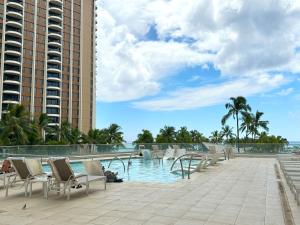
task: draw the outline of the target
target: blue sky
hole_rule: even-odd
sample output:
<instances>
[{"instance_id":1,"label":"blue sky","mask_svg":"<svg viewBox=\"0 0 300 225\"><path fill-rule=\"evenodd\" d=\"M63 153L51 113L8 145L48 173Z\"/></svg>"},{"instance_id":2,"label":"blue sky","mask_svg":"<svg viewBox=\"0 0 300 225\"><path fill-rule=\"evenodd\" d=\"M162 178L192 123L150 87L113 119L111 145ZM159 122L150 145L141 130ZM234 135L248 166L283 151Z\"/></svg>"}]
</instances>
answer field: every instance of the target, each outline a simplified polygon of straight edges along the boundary
<instances>
[{"instance_id":1,"label":"blue sky","mask_svg":"<svg viewBox=\"0 0 300 225\"><path fill-rule=\"evenodd\" d=\"M284 1L275 1L268 0L263 3L257 0L225 1L192 0L187 3L175 0L134 0L121 2L116 0L104 0L99 3L99 15L103 16L98 24L99 28L97 75L97 99L96 128L103 128L114 122L122 126L126 141L133 141L142 129L149 129L155 136L164 125L175 126L177 129L185 125L189 130L196 129L208 136L212 131L221 129L220 120L226 112L224 105L231 96L244 95L254 111L258 110L264 112L264 119L269 120L270 134L281 135L292 141L299 140L300 128L300 93L299 89L300 79L300 57L299 53L300 39L299 25L300 6L292 2L287 6ZM229 121L230 125L234 126L234 121Z\"/></svg>"}]
</instances>

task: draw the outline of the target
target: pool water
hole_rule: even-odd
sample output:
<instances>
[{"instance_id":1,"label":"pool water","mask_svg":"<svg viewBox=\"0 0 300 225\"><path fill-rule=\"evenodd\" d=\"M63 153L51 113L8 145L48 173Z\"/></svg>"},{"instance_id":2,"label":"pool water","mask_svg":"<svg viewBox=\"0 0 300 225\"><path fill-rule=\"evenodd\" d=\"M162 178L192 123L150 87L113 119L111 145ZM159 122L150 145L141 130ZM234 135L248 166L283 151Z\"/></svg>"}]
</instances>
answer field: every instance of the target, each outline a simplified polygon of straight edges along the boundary
<instances>
[{"instance_id":1,"label":"pool water","mask_svg":"<svg viewBox=\"0 0 300 225\"><path fill-rule=\"evenodd\" d=\"M127 168L128 160L123 160L125 165L126 169L124 174L124 168L122 162L117 160L113 160L109 168L108 167L110 160L101 160L101 164L105 167L105 170L109 170L114 172L118 172L118 178L123 178L124 181L152 182L169 183L175 182L179 179L181 179L181 173L170 173L170 169L173 163L173 160L160 160L156 159L152 160L136 159L131 159L131 164L127 172ZM82 163L71 163L72 169L77 173L84 173L85 171L84 167ZM51 170L49 166L45 164L44 168L46 172L50 172ZM179 161L174 168L180 168ZM183 163L187 166L188 162Z\"/></svg>"}]
</instances>

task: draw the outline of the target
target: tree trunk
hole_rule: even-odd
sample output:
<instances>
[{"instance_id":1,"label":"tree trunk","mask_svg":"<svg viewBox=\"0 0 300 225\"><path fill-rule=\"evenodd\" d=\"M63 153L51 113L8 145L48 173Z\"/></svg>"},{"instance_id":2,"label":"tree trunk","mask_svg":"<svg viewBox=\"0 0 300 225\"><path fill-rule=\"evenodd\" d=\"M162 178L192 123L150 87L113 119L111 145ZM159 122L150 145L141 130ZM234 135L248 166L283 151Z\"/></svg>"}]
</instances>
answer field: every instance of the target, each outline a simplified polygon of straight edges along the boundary
<instances>
[{"instance_id":1,"label":"tree trunk","mask_svg":"<svg viewBox=\"0 0 300 225\"><path fill-rule=\"evenodd\" d=\"M238 112L236 113L237 127L237 137L236 144L238 149L238 153L240 153L239 142L239 121Z\"/></svg>"}]
</instances>

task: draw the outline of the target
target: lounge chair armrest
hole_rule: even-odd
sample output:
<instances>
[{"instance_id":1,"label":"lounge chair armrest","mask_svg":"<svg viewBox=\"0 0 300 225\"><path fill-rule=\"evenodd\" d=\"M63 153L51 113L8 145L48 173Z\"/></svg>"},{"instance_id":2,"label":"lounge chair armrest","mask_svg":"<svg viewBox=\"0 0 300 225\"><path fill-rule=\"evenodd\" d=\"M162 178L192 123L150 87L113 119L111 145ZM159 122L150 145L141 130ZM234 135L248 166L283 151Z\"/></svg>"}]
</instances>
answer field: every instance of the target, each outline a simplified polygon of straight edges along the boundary
<instances>
[{"instance_id":1,"label":"lounge chair armrest","mask_svg":"<svg viewBox=\"0 0 300 225\"><path fill-rule=\"evenodd\" d=\"M77 174L77 176L76 174L74 178L76 179L77 178L84 177L88 177L88 175L86 174Z\"/></svg>"}]
</instances>

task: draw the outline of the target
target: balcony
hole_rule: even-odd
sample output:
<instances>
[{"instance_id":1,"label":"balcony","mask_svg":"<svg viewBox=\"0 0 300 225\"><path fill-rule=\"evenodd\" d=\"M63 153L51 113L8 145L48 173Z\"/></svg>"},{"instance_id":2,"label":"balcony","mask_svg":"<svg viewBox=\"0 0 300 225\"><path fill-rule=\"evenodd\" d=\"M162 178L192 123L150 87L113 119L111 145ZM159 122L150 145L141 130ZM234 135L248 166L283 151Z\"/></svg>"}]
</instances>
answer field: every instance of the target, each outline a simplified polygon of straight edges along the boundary
<instances>
[{"instance_id":1,"label":"balcony","mask_svg":"<svg viewBox=\"0 0 300 225\"><path fill-rule=\"evenodd\" d=\"M13 9L14 10L10 10L8 9L6 17L7 22L8 20L10 21L14 21L22 24L23 22L22 15L22 11L18 12L20 11Z\"/></svg>"},{"instance_id":2,"label":"balcony","mask_svg":"<svg viewBox=\"0 0 300 225\"><path fill-rule=\"evenodd\" d=\"M60 99L60 91L58 90L47 90L47 98L51 98Z\"/></svg>"},{"instance_id":3,"label":"balcony","mask_svg":"<svg viewBox=\"0 0 300 225\"><path fill-rule=\"evenodd\" d=\"M48 24L48 27L54 30L59 31L59 33L56 33L60 35L62 33L60 31L62 30L62 26L61 25L53 24Z\"/></svg>"},{"instance_id":4,"label":"balcony","mask_svg":"<svg viewBox=\"0 0 300 225\"><path fill-rule=\"evenodd\" d=\"M19 98L20 98L18 94L17 95L15 94L3 94L3 103L6 104L18 104L19 102Z\"/></svg>"},{"instance_id":5,"label":"balcony","mask_svg":"<svg viewBox=\"0 0 300 225\"><path fill-rule=\"evenodd\" d=\"M58 107L59 109L60 105L60 99L54 98L47 98L47 99L46 103L47 107L56 107L57 108Z\"/></svg>"},{"instance_id":6,"label":"balcony","mask_svg":"<svg viewBox=\"0 0 300 225\"><path fill-rule=\"evenodd\" d=\"M47 115L49 116L49 121L48 125L51 126L55 126L59 125L60 119L59 121L59 116L55 115L56 116L53 116L49 115L51 116Z\"/></svg>"},{"instance_id":7,"label":"balcony","mask_svg":"<svg viewBox=\"0 0 300 225\"><path fill-rule=\"evenodd\" d=\"M15 8L21 10L23 10L23 1L19 0L7 0L7 6Z\"/></svg>"},{"instance_id":8,"label":"balcony","mask_svg":"<svg viewBox=\"0 0 300 225\"><path fill-rule=\"evenodd\" d=\"M15 84L3 84L3 93L8 94L20 94L20 86Z\"/></svg>"},{"instance_id":9,"label":"balcony","mask_svg":"<svg viewBox=\"0 0 300 225\"><path fill-rule=\"evenodd\" d=\"M15 85L19 85L20 83L20 77L19 75L9 74L4 74L3 83L13 84Z\"/></svg>"},{"instance_id":10,"label":"balcony","mask_svg":"<svg viewBox=\"0 0 300 225\"><path fill-rule=\"evenodd\" d=\"M62 14L63 13L62 6L55 5L53 4L49 4L49 12L51 12L57 14Z\"/></svg>"},{"instance_id":11,"label":"balcony","mask_svg":"<svg viewBox=\"0 0 300 225\"><path fill-rule=\"evenodd\" d=\"M10 25L8 26L7 24L6 29L6 35L9 35L13 37L21 38L22 36L22 29L14 27Z\"/></svg>"},{"instance_id":12,"label":"balcony","mask_svg":"<svg viewBox=\"0 0 300 225\"><path fill-rule=\"evenodd\" d=\"M48 54L48 63L60 64L61 62L61 57L60 56Z\"/></svg>"},{"instance_id":13,"label":"balcony","mask_svg":"<svg viewBox=\"0 0 300 225\"><path fill-rule=\"evenodd\" d=\"M4 62L5 64L14 65L21 65L21 57L9 55L6 54L4 58Z\"/></svg>"},{"instance_id":14,"label":"balcony","mask_svg":"<svg viewBox=\"0 0 300 225\"><path fill-rule=\"evenodd\" d=\"M21 48L19 47L9 45L5 45L5 54L16 56L21 56Z\"/></svg>"},{"instance_id":15,"label":"balcony","mask_svg":"<svg viewBox=\"0 0 300 225\"><path fill-rule=\"evenodd\" d=\"M54 20L60 22L62 21L62 14L60 13L54 13L53 11L49 11L49 19Z\"/></svg>"},{"instance_id":16,"label":"balcony","mask_svg":"<svg viewBox=\"0 0 300 225\"><path fill-rule=\"evenodd\" d=\"M47 107L46 109L46 113L49 115L47 116L51 115L56 116L60 114L59 108L57 107Z\"/></svg>"},{"instance_id":17,"label":"balcony","mask_svg":"<svg viewBox=\"0 0 300 225\"><path fill-rule=\"evenodd\" d=\"M6 30L8 30L7 26L8 27L9 26L14 28L18 28L20 29L14 31L19 31L19 33L22 33L22 26L23 28L22 20L10 19L12 20L7 20L6 23Z\"/></svg>"},{"instance_id":18,"label":"balcony","mask_svg":"<svg viewBox=\"0 0 300 225\"><path fill-rule=\"evenodd\" d=\"M61 39L62 37L61 31L55 30L57 29L49 28L48 29L48 36L51 37L52 37L56 38Z\"/></svg>"},{"instance_id":19,"label":"balcony","mask_svg":"<svg viewBox=\"0 0 300 225\"><path fill-rule=\"evenodd\" d=\"M60 56L61 54L61 48L60 47L56 47L48 46L48 55L56 55Z\"/></svg>"},{"instance_id":20,"label":"balcony","mask_svg":"<svg viewBox=\"0 0 300 225\"><path fill-rule=\"evenodd\" d=\"M7 34L5 36L5 43L8 44L19 47L23 46L22 45L22 39L19 37L17 37Z\"/></svg>"}]
</instances>

